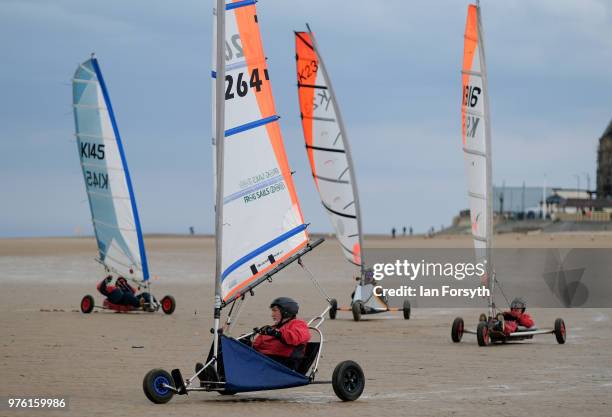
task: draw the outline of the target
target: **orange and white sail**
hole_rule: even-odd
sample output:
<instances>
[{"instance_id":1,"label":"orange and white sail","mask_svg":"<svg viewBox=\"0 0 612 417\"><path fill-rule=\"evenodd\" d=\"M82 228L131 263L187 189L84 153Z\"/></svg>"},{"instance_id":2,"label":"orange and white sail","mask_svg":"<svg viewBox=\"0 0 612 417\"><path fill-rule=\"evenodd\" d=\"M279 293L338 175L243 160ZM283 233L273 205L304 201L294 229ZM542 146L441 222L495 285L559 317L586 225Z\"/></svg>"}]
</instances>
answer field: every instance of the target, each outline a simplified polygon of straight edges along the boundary
<instances>
[{"instance_id":1,"label":"orange and white sail","mask_svg":"<svg viewBox=\"0 0 612 417\"><path fill-rule=\"evenodd\" d=\"M361 269L361 274L363 279L362 233L360 207L353 163L346 131L332 85L321 56L313 32L295 32L295 38L298 92L303 131L306 145L306 149L314 180L323 206L327 212L334 228L337 239L347 260Z\"/></svg>"},{"instance_id":2,"label":"orange and white sail","mask_svg":"<svg viewBox=\"0 0 612 417\"><path fill-rule=\"evenodd\" d=\"M462 142L466 172L468 180L468 194L470 207L471 227L478 262L488 262L487 278L492 270L490 251L493 231L491 148L491 138L489 105L485 56L482 23L479 5L469 5L464 38L464 50L462 72L462 102L461 106L462 128Z\"/></svg>"},{"instance_id":3,"label":"orange and white sail","mask_svg":"<svg viewBox=\"0 0 612 417\"><path fill-rule=\"evenodd\" d=\"M308 236L287 158L272 94L270 79L263 48L254 0L235 0L225 5L224 15L225 39L218 39L215 19L213 50L213 118L214 124L213 145L222 144L218 153L215 148L216 158L216 193L220 194L217 201L221 202L216 211L218 257L219 266L216 276L219 297L225 304L235 299L258 283L269 270L307 245ZM224 48L225 66L217 65L217 48ZM217 73L221 73L225 81L223 91L217 89ZM217 117L216 111L223 109L222 117ZM217 132L223 132L223 138L218 138Z\"/></svg>"}]
</instances>

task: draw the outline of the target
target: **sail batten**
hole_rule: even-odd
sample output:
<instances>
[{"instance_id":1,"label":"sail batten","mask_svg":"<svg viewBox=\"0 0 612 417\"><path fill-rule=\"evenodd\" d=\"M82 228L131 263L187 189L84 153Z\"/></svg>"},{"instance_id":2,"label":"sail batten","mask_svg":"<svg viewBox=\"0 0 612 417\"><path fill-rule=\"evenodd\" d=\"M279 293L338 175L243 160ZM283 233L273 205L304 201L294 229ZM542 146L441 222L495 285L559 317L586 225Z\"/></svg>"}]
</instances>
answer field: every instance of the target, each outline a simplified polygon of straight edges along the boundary
<instances>
[{"instance_id":1,"label":"sail batten","mask_svg":"<svg viewBox=\"0 0 612 417\"><path fill-rule=\"evenodd\" d=\"M73 77L73 108L78 150L89 203L91 216L99 251L99 259L108 269L129 278L140 280L149 280L149 275L145 249L130 176L121 139L106 86L97 59L93 57L79 65Z\"/></svg>"}]
</instances>

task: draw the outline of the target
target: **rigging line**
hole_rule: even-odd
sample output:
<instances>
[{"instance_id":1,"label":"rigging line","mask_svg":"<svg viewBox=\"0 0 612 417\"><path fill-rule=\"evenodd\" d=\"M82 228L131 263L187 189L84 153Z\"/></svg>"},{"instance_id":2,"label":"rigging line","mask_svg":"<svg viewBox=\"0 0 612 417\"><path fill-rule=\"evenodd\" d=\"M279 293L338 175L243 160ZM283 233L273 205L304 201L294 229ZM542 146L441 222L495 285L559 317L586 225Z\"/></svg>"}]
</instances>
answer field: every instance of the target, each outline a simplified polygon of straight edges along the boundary
<instances>
[{"instance_id":1,"label":"rigging line","mask_svg":"<svg viewBox=\"0 0 612 417\"><path fill-rule=\"evenodd\" d=\"M298 264L306 271L310 278L313 282L315 286L327 301L331 304L331 300L332 300L319 284L318 282L311 271L305 266L301 258L298 259Z\"/></svg>"},{"instance_id":2,"label":"rigging line","mask_svg":"<svg viewBox=\"0 0 612 417\"><path fill-rule=\"evenodd\" d=\"M505 300L508 306L509 307L510 307L510 303L503 290L503 288L500 282L497 280L496 275L493 271L493 279L497 284L499 288L501 293Z\"/></svg>"}]
</instances>

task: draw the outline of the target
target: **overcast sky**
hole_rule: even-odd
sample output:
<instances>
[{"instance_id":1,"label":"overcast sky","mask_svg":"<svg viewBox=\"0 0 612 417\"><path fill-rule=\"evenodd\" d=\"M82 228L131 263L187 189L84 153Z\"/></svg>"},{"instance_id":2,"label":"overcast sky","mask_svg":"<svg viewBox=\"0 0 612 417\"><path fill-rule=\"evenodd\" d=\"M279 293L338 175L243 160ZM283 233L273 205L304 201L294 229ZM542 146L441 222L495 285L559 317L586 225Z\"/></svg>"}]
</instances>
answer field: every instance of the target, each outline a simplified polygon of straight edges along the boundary
<instances>
[{"instance_id":1,"label":"overcast sky","mask_svg":"<svg viewBox=\"0 0 612 417\"><path fill-rule=\"evenodd\" d=\"M211 148L211 56L212 0L0 0L0 178L0 237L91 234L91 224L74 136L70 79L77 65L96 51L110 94L129 163L144 233L185 233L191 224L202 234L213 231ZM258 14L272 84L288 154L306 218L314 231L330 231L330 224L316 194L303 145L296 90L293 30L309 22L315 32L341 106L351 143L361 197L364 229L369 233L388 233L391 227L413 226L417 232L450 223L452 216L468 205L460 135L460 74L467 0L404 1L260 0ZM577 174L584 188L588 172L594 188L597 141L612 117L612 2L608 0L483 0L482 4L491 101L494 183L541 185L545 174L549 185L575 187Z\"/></svg>"}]
</instances>

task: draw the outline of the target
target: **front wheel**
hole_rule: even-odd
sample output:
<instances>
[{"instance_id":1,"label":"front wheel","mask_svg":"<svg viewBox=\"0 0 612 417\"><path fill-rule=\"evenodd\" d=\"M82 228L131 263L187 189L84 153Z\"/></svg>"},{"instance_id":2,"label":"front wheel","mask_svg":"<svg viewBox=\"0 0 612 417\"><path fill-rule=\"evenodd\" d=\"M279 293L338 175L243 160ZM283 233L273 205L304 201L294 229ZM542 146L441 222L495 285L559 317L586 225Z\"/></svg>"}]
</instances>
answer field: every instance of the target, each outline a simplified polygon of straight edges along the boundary
<instances>
[{"instance_id":1,"label":"front wheel","mask_svg":"<svg viewBox=\"0 0 612 417\"><path fill-rule=\"evenodd\" d=\"M163 404L169 402L172 398L175 392L169 387L173 387L173 379L169 373L161 369L153 369L146 374L143 380L143 390L147 398L155 404Z\"/></svg>"},{"instance_id":2,"label":"front wheel","mask_svg":"<svg viewBox=\"0 0 612 417\"><path fill-rule=\"evenodd\" d=\"M330 302L331 307L329 311L329 317L332 321L333 320L336 318L338 308L338 304L336 299L331 299Z\"/></svg>"},{"instance_id":3,"label":"front wheel","mask_svg":"<svg viewBox=\"0 0 612 417\"><path fill-rule=\"evenodd\" d=\"M162 310L165 314L169 315L173 313L176 307L176 302L173 296L169 295L167 295L162 298L161 302L161 306Z\"/></svg>"},{"instance_id":4,"label":"front wheel","mask_svg":"<svg viewBox=\"0 0 612 417\"><path fill-rule=\"evenodd\" d=\"M409 301L410 300L404 300L403 305L403 316L405 320L409 320L410 319L411 309L411 305Z\"/></svg>"},{"instance_id":5,"label":"front wheel","mask_svg":"<svg viewBox=\"0 0 612 417\"><path fill-rule=\"evenodd\" d=\"M365 377L362 369L356 362L348 360L340 363L335 367L332 377L332 386L335 393L341 401L354 401L360 397L365 387Z\"/></svg>"},{"instance_id":6,"label":"front wheel","mask_svg":"<svg viewBox=\"0 0 612 417\"><path fill-rule=\"evenodd\" d=\"M487 322L482 322L482 321L478 323L477 330L477 337L478 345L481 346L488 346L490 343L490 336L488 324Z\"/></svg>"},{"instance_id":7,"label":"front wheel","mask_svg":"<svg viewBox=\"0 0 612 417\"><path fill-rule=\"evenodd\" d=\"M458 343L461 341L464 331L464 320L460 317L458 317L454 319L452 326L451 333L451 337L453 342Z\"/></svg>"},{"instance_id":8,"label":"front wheel","mask_svg":"<svg viewBox=\"0 0 612 417\"><path fill-rule=\"evenodd\" d=\"M80 304L80 308L82 312L82 313L87 314L91 313L93 311L95 303L94 300L93 296L92 296L88 294L83 297Z\"/></svg>"},{"instance_id":9,"label":"front wheel","mask_svg":"<svg viewBox=\"0 0 612 417\"><path fill-rule=\"evenodd\" d=\"M563 319L559 318L558 317L555 321L554 328L554 332L556 339L559 344L564 344L566 340L566 328Z\"/></svg>"},{"instance_id":10,"label":"front wheel","mask_svg":"<svg viewBox=\"0 0 612 417\"><path fill-rule=\"evenodd\" d=\"M351 307L354 320L355 321L359 321L361 317L363 303L360 301L357 301L353 302L352 307Z\"/></svg>"}]
</instances>

